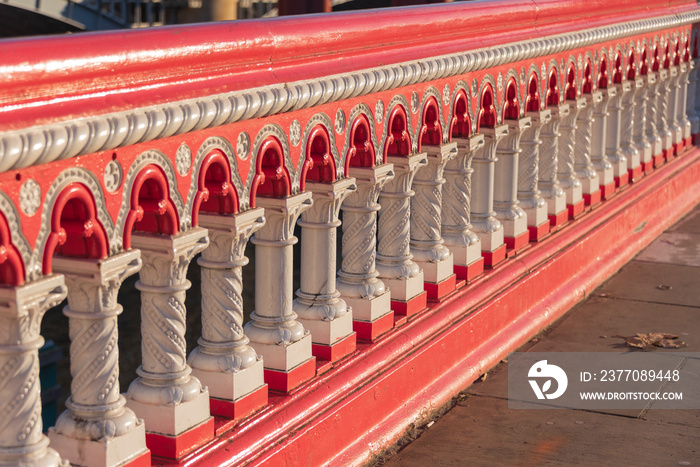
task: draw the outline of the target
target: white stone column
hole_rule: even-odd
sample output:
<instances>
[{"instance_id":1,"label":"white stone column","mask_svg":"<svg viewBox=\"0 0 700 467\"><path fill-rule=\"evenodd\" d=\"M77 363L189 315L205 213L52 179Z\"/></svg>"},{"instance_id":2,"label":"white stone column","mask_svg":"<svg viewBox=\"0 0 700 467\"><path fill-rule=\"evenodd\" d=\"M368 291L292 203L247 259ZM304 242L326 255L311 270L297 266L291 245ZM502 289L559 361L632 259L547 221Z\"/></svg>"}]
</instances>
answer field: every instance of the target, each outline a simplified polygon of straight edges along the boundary
<instances>
[{"instance_id":1,"label":"white stone column","mask_svg":"<svg viewBox=\"0 0 700 467\"><path fill-rule=\"evenodd\" d=\"M427 297L424 287L424 273L418 264L414 262L410 247L411 228L411 199L415 193L412 189L413 180L417 171L428 165L427 153L421 153L408 156L389 156L386 161L393 164L395 177L385 184L379 196L381 209L378 213L378 245L376 267L380 278L391 291L392 308L398 315L410 315L425 308Z\"/></svg>"},{"instance_id":2,"label":"white stone column","mask_svg":"<svg viewBox=\"0 0 700 467\"><path fill-rule=\"evenodd\" d=\"M508 128L508 133L497 146L494 173L494 210L497 218L503 227L504 239L507 249L518 250L525 246L529 243L529 234L527 226L527 216L519 205L518 196L518 185L520 149L520 140L524 131L532 127L532 121L529 116L515 120L504 120Z\"/></svg>"},{"instance_id":3,"label":"white stone column","mask_svg":"<svg viewBox=\"0 0 700 467\"><path fill-rule=\"evenodd\" d=\"M687 114L688 91L689 81L689 76L692 70L692 62L681 62L679 69L678 89L676 111L676 119L681 129L682 146L685 147L691 144L691 128L692 126Z\"/></svg>"},{"instance_id":4,"label":"white stone column","mask_svg":"<svg viewBox=\"0 0 700 467\"><path fill-rule=\"evenodd\" d=\"M669 111L670 81L671 77L668 69L661 69L658 74L657 93L657 98L656 127L657 133L661 139L662 143L663 158L659 160L660 164L664 160L668 160L671 156L670 152L672 151L673 143L673 136L670 130L668 119Z\"/></svg>"},{"instance_id":5,"label":"white stone column","mask_svg":"<svg viewBox=\"0 0 700 467\"><path fill-rule=\"evenodd\" d=\"M626 166L627 180L632 181L638 178L641 174L641 159L640 154L633 142L633 138L635 131L635 121L636 111L635 106L637 101L636 97L640 88L637 87L637 82L628 80L622 82L620 86L621 90L621 108L620 139L620 151L624 156L627 162Z\"/></svg>"},{"instance_id":6,"label":"white stone column","mask_svg":"<svg viewBox=\"0 0 700 467\"><path fill-rule=\"evenodd\" d=\"M660 108L659 99L661 98L658 95L660 83L658 78L659 74L655 72L649 72L647 76L647 90L645 94L646 108L647 112L646 117L646 126L645 133L651 145L652 158L654 166L662 164L663 159L663 142L660 133L657 128L658 115Z\"/></svg>"},{"instance_id":7,"label":"white stone column","mask_svg":"<svg viewBox=\"0 0 700 467\"><path fill-rule=\"evenodd\" d=\"M559 226L568 220L568 216L565 193L559 183L557 174L559 165L559 140L561 136L560 127L562 120L568 117L571 111L569 104L564 103L557 106L550 107L551 115L551 121L544 125L540 133L541 145L539 149L538 187L544 200L547 204L547 212L551 227Z\"/></svg>"},{"instance_id":8,"label":"white stone column","mask_svg":"<svg viewBox=\"0 0 700 467\"><path fill-rule=\"evenodd\" d=\"M598 91L588 94L583 94L586 101L586 106L579 113L576 123L575 168L577 178L581 181L583 198L586 206L595 206L601 201L600 178L593 165L591 157L592 145L592 134L595 106L602 101L602 93Z\"/></svg>"},{"instance_id":9,"label":"white stone column","mask_svg":"<svg viewBox=\"0 0 700 467\"><path fill-rule=\"evenodd\" d=\"M637 150L640 162L639 171L632 168L631 178L635 179L640 175L647 172L653 168L652 147L646 133L647 119L647 103L648 99L646 96L648 89L645 78L640 77L635 80L633 91L633 124L632 135L630 144Z\"/></svg>"},{"instance_id":10,"label":"white stone column","mask_svg":"<svg viewBox=\"0 0 700 467\"><path fill-rule=\"evenodd\" d=\"M202 431L202 438L213 437L213 421L210 416L208 391L197 378L191 376L191 369L186 361L186 318L185 295L191 284L186 277L188 266L193 257L206 248L209 242L206 229L197 227L174 235L163 236L134 232L132 236L132 247L140 249L143 264L136 287L141 293L141 341L142 363L137 370L138 377L130 384L127 394L127 407L131 408L138 417L145 420L147 431L173 438L195 428ZM152 448L153 453L160 456L179 457L178 453L159 452Z\"/></svg>"},{"instance_id":11,"label":"white stone column","mask_svg":"<svg viewBox=\"0 0 700 467\"><path fill-rule=\"evenodd\" d=\"M68 467L68 461L62 460L55 450L48 447L50 441L42 432L40 385L39 373L40 367L38 349L45 343L40 333L42 318L48 309L60 303L66 296L66 289L63 276L54 274L21 286L11 287L0 287L0 367L2 374L0 381L0 412L3 416L0 420L0 465L7 466Z\"/></svg>"},{"instance_id":12,"label":"white stone column","mask_svg":"<svg viewBox=\"0 0 700 467\"><path fill-rule=\"evenodd\" d=\"M577 179L575 165L576 137L577 127L576 122L580 111L586 107L586 100L583 98L579 98L570 102L570 110L569 114L561 118L560 132L560 136L558 140L558 160L557 177L560 185L564 192L567 207L568 217L573 219L579 216L583 210L584 205L581 180Z\"/></svg>"},{"instance_id":13,"label":"white stone column","mask_svg":"<svg viewBox=\"0 0 700 467\"><path fill-rule=\"evenodd\" d=\"M442 187L445 182L443 175L445 165L457 156L457 146L454 142L441 145L422 145L427 154L428 165L415 174L413 186L416 194L411 201L411 236L410 245L415 261L424 271L424 286L430 299L439 299L454 290L456 283L453 255L445 245L441 235L442 193Z\"/></svg>"},{"instance_id":14,"label":"white stone column","mask_svg":"<svg viewBox=\"0 0 700 467\"><path fill-rule=\"evenodd\" d=\"M690 68L687 99L686 114L691 125L690 133L691 132L692 143L695 143L695 137L700 131L700 118L696 107L699 105L698 92L697 93L699 81L698 76L700 69L700 58L691 58L691 60L688 64Z\"/></svg>"},{"instance_id":15,"label":"white stone column","mask_svg":"<svg viewBox=\"0 0 700 467\"><path fill-rule=\"evenodd\" d=\"M678 153L682 148L683 136L683 130L680 125L680 121L678 117L679 100L681 88L680 83L681 77L680 66L673 65L669 68L668 93L668 108L667 119L669 130L672 136L672 149L669 153L669 156Z\"/></svg>"},{"instance_id":16,"label":"white stone column","mask_svg":"<svg viewBox=\"0 0 700 467\"><path fill-rule=\"evenodd\" d=\"M264 209L256 208L234 215L217 215L199 212L199 225L208 230L210 243L198 260L201 270L201 308L202 334L198 341L198 346L189 354L188 363L192 369L192 373L209 390L212 414L238 419L259 408L268 399L264 380L262 359L249 344L249 340L243 330L242 267L249 263L244 254L249 238L265 224ZM244 398L248 401L242 409Z\"/></svg>"},{"instance_id":17,"label":"white stone column","mask_svg":"<svg viewBox=\"0 0 700 467\"><path fill-rule=\"evenodd\" d=\"M454 138L453 141L457 143L458 152L456 157L446 164L444 174L446 181L443 192L442 215L442 234L446 247L453 253L454 263L454 269L458 279L470 281L483 272L484 261L481 252L481 244L480 239L471 229L472 175L474 171L472 167L472 159L484 145L484 136L480 133L467 138Z\"/></svg>"},{"instance_id":18,"label":"white stone column","mask_svg":"<svg viewBox=\"0 0 700 467\"><path fill-rule=\"evenodd\" d=\"M617 96L617 91L615 87L610 87L601 89L602 99L593 105L593 115L591 155L591 161L594 168L598 174L602 199L608 199L615 191L614 169L607 157L607 125L609 113L608 108L611 100Z\"/></svg>"},{"instance_id":19,"label":"white stone column","mask_svg":"<svg viewBox=\"0 0 700 467\"><path fill-rule=\"evenodd\" d=\"M353 330L353 318L352 311L341 297L336 287L336 265L337 229L341 224L339 217L342 202L357 189L354 178L346 178L330 183L324 183L307 181L305 190L312 193L313 204L311 208L304 211L298 223L302 230L301 244L300 289L296 291L297 298L293 301L293 309L303 327L311 332L312 342L312 354L318 358L334 362L354 351L356 347L356 335Z\"/></svg>"},{"instance_id":20,"label":"white stone column","mask_svg":"<svg viewBox=\"0 0 700 467\"><path fill-rule=\"evenodd\" d=\"M393 164L383 164L375 167L352 167L351 174L356 180L357 190L346 198L341 207L343 214L342 263L337 286L342 298L353 311L353 327L359 339L372 340L393 327L390 292L381 279L375 265L377 240L377 212L381 207L377 202L378 196L384 185L394 177Z\"/></svg>"},{"instance_id":21,"label":"white stone column","mask_svg":"<svg viewBox=\"0 0 700 467\"><path fill-rule=\"evenodd\" d=\"M139 271L141 267L140 252L136 250L129 250L102 260L58 257L53 259L53 272L64 274L68 292L68 305L62 310L69 319L71 345L70 349L71 394L66 403L67 410L60 415L55 426L49 430L50 445L74 465L117 466L147 454L144 420L138 420L132 410L125 408L126 400L120 393L119 380L118 317L124 309L117 302L117 295L123 280Z\"/></svg>"},{"instance_id":22,"label":"white stone column","mask_svg":"<svg viewBox=\"0 0 700 467\"><path fill-rule=\"evenodd\" d=\"M472 230L479 236L485 265L491 267L496 265L505 259L506 247L504 240L504 230L493 209L495 176L496 149L500 140L508 134L508 125L500 125L493 128L481 128L480 132L484 137L484 145L477 150L472 162L473 169L472 180L471 218Z\"/></svg>"},{"instance_id":23,"label":"white stone column","mask_svg":"<svg viewBox=\"0 0 700 467\"><path fill-rule=\"evenodd\" d=\"M547 109L542 111L528 112L532 119L532 127L524 132L521 142L521 153L519 163L518 196L521 207L527 215L527 223L531 241L537 241L550 232L550 223L547 213L547 205L539 189L539 153L542 142L540 135L542 128L551 121L551 110Z\"/></svg>"},{"instance_id":24,"label":"white stone column","mask_svg":"<svg viewBox=\"0 0 700 467\"><path fill-rule=\"evenodd\" d=\"M256 206L264 208L266 222L254 235L252 242L255 246L255 310L251 315L251 321L245 325L244 330L250 340L250 344L263 359L265 371L265 380L271 390L286 392L315 376L315 359L312 355L312 336L297 319L297 315L293 310L293 246L297 241L294 232L296 221L303 212L312 206L312 192L305 192L283 198L256 197Z\"/></svg>"},{"instance_id":25,"label":"white stone column","mask_svg":"<svg viewBox=\"0 0 700 467\"><path fill-rule=\"evenodd\" d=\"M606 157L613 169L613 176L615 187L622 187L628 184L629 178L627 169L628 163L626 156L621 147L621 136L622 116L623 108L622 103L626 96L631 93L631 84L627 81L622 82L611 87L607 91L615 90L614 95L608 92L609 98L608 104L605 151ZM631 115L631 109L627 109L626 114Z\"/></svg>"}]
</instances>

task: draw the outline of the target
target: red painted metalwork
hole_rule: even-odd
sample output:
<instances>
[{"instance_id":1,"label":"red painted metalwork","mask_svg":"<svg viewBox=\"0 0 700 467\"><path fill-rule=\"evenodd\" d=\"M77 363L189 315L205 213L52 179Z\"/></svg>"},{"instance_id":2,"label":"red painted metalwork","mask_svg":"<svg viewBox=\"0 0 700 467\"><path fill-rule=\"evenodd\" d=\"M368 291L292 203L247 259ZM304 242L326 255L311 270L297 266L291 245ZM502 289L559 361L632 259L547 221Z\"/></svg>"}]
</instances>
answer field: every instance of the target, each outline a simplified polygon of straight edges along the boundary
<instances>
[{"instance_id":1,"label":"red painted metalwork","mask_svg":"<svg viewBox=\"0 0 700 467\"><path fill-rule=\"evenodd\" d=\"M306 180L321 182L330 183L336 180L336 166L333 157L330 152L330 141L327 130L324 126L319 124L314 127L309 134L304 163L302 168L301 175L300 189L304 192Z\"/></svg>"},{"instance_id":2,"label":"red painted metalwork","mask_svg":"<svg viewBox=\"0 0 700 467\"><path fill-rule=\"evenodd\" d=\"M250 203L252 207L255 207L255 200L256 196L276 197L285 197L291 195L291 179L288 171L285 165L284 152L278 139L273 136L268 136L262 143L258 152L256 162L256 171L251 188Z\"/></svg>"},{"instance_id":3,"label":"red painted metalwork","mask_svg":"<svg viewBox=\"0 0 700 467\"><path fill-rule=\"evenodd\" d=\"M647 44L645 44L642 49L642 50L640 58L640 75L644 75L642 76L648 75L649 70L648 55L648 49L646 45Z\"/></svg>"},{"instance_id":4,"label":"red painted metalwork","mask_svg":"<svg viewBox=\"0 0 700 467\"><path fill-rule=\"evenodd\" d=\"M636 79L636 55L634 49L635 48L631 48L628 57L626 71L626 79L633 81Z\"/></svg>"},{"instance_id":5,"label":"red painted metalwork","mask_svg":"<svg viewBox=\"0 0 700 467\"><path fill-rule=\"evenodd\" d=\"M541 103L539 89L539 81L536 73L534 71L530 76L527 86L527 92L525 110L526 112L539 111L541 107Z\"/></svg>"},{"instance_id":6,"label":"red painted metalwork","mask_svg":"<svg viewBox=\"0 0 700 467\"><path fill-rule=\"evenodd\" d=\"M469 114L470 103L466 93L463 88L457 91L454 101L453 116L449 129L449 140L451 141L453 137L458 137L465 138L469 137L471 130L471 120Z\"/></svg>"},{"instance_id":7,"label":"red painted metalwork","mask_svg":"<svg viewBox=\"0 0 700 467\"><path fill-rule=\"evenodd\" d=\"M11 233L5 216L0 211L0 285L5 286L18 286L24 284L25 271L22 259L17 249L12 243Z\"/></svg>"},{"instance_id":8,"label":"red painted metalwork","mask_svg":"<svg viewBox=\"0 0 700 467\"><path fill-rule=\"evenodd\" d=\"M109 253L109 243L103 227L97 218L97 212L93 196L85 186L79 183L71 183L63 189L56 199L53 207L50 226L51 230L47 240L43 255L42 269L44 274L50 274L52 270L52 260L54 255L82 258L104 259Z\"/></svg>"},{"instance_id":9,"label":"red painted metalwork","mask_svg":"<svg viewBox=\"0 0 700 467\"><path fill-rule=\"evenodd\" d=\"M623 77L623 68L621 52L617 50L614 60L613 79L613 83L619 84L622 83Z\"/></svg>"},{"instance_id":10,"label":"red painted metalwork","mask_svg":"<svg viewBox=\"0 0 700 467\"><path fill-rule=\"evenodd\" d=\"M666 69L670 68L671 64L671 46L670 41L666 40L663 49L663 68Z\"/></svg>"},{"instance_id":11,"label":"red painted metalwork","mask_svg":"<svg viewBox=\"0 0 700 467\"><path fill-rule=\"evenodd\" d=\"M350 145L345 163L345 173L350 174L350 167L373 167L375 164L375 149L372 142L370 134L370 127L369 122L366 116L361 114L354 121L349 132Z\"/></svg>"},{"instance_id":12,"label":"red painted metalwork","mask_svg":"<svg viewBox=\"0 0 700 467\"><path fill-rule=\"evenodd\" d=\"M586 94L590 94L593 90L592 67L590 59L587 59L584 65L582 80L582 93Z\"/></svg>"},{"instance_id":13,"label":"red painted metalwork","mask_svg":"<svg viewBox=\"0 0 700 467\"><path fill-rule=\"evenodd\" d=\"M658 72L661 66L660 58L659 53L659 46L658 42L655 42L652 49L652 63L651 67L653 72Z\"/></svg>"},{"instance_id":14,"label":"red painted metalwork","mask_svg":"<svg viewBox=\"0 0 700 467\"><path fill-rule=\"evenodd\" d=\"M566 100L577 100L576 72L575 64L571 63L568 68L566 78L565 92L566 96Z\"/></svg>"},{"instance_id":15,"label":"red painted metalwork","mask_svg":"<svg viewBox=\"0 0 700 467\"><path fill-rule=\"evenodd\" d=\"M598 69L597 81L597 85L598 89L607 89L609 83L608 64L607 57L604 55L602 55L600 61Z\"/></svg>"},{"instance_id":16,"label":"red painted metalwork","mask_svg":"<svg viewBox=\"0 0 700 467\"><path fill-rule=\"evenodd\" d=\"M438 145L442 143L442 128L440 122L440 109L436 100L433 96L429 97L424 106L422 114L422 120L423 124L419 130L417 138L418 142L418 151L420 151L423 144L434 145Z\"/></svg>"},{"instance_id":17,"label":"red painted metalwork","mask_svg":"<svg viewBox=\"0 0 700 467\"><path fill-rule=\"evenodd\" d=\"M481 92L480 105L477 122L477 133L481 127L492 128L496 126L497 122L497 117L494 97L493 90L490 84L486 84Z\"/></svg>"},{"instance_id":18,"label":"red painted metalwork","mask_svg":"<svg viewBox=\"0 0 700 467\"><path fill-rule=\"evenodd\" d=\"M387 135L384 151L384 160L389 156L409 156L411 149L411 142L410 135L408 131L406 112L402 105L396 105L392 110L388 118L388 127L389 131Z\"/></svg>"},{"instance_id":19,"label":"red painted metalwork","mask_svg":"<svg viewBox=\"0 0 700 467\"><path fill-rule=\"evenodd\" d=\"M179 224L177 211L169 195L169 186L166 176L160 167L151 164L145 167L135 178L131 190L130 209L126 218L123 236L124 249L130 248L131 235L133 231L139 231L157 234L172 235L179 231Z\"/></svg>"},{"instance_id":20,"label":"red painted metalwork","mask_svg":"<svg viewBox=\"0 0 700 467\"><path fill-rule=\"evenodd\" d=\"M228 160L220 150L215 150L205 157L201 165L197 182L198 190L194 199L192 211L192 225L197 227L199 211L224 215L237 213L239 209L238 195L234 186L231 181L231 169Z\"/></svg>"},{"instance_id":21,"label":"red painted metalwork","mask_svg":"<svg viewBox=\"0 0 700 467\"><path fill-rule=\"evenodd\" d=\"M560 95L558 83L558 78L556 69L552 68L549 74L548 79L548 84L546 94L545 102L546 106L553 105L559 105Z\"/></svg>"},{"instance_id":22,"label":"red painted metalwork","mask_svg":"<svg viewBox=\"0 0 700 467\"><path fill-rule=\"evenodd\" d=\"M505 101L503 105L503 119L518 119L520 116L520 107L518 99L518 87L515 79L511 77L507 83L505 95Z\"/></svg>"}]
</instances>

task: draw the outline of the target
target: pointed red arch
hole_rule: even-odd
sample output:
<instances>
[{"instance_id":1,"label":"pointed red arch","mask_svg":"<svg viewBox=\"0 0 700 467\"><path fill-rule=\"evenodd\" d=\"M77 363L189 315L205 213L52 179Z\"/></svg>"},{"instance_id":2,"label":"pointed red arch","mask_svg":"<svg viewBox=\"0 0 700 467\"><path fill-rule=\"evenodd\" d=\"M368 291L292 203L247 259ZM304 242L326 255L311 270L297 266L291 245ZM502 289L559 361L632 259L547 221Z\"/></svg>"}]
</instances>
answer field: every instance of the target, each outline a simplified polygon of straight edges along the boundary
<instances>
[{"instance_id":1,"label":"pointed red arch","mask_svg":"<svg viewBox=\"0 0 700 467\"><path fill-rule=\"evenodd\" d=\"M336 180L336 167L335 162L330 152L331 146L329 135L327 130L323 125L318 124L310 131L305 150L305 160L302 169L300 187L301 191L305 191L305 184L307 180L326 183L330 183Z\"/></svg>"},{"instance_id":2,"label":"pointed red arch","mask_svg":"<svg viewBox=\"0 0 700 467\"><path fill-rule=\"evenodd\" d=\"M434 145L438 145L442 143L442 128L440 122L440 110L436 99L431 95L426 102L423 109L422 118L423 123L419 131L418 138L418 150L420 151L423 144Z\"/></svg>"},{"instance_id":3,"label":"pointed red arch","mask_svg":"<svg viewBox=\"0 0 700 467\"><path fill-rule=\"evenodd\" d=\"M464 89L461 89L456 92L453 108L453 117L450 123L449 138L450 142L454 136L455 137L468 138L471 132L471 120L469 114L469 100Z\"/></svg>"},{"instance_id":4,"label":"pointed red arch","mask_svg":"<svg viewBox=\"0 0 700 467\"><path fill-rule=\"evenodd\" d=\"M480 100L480 106L477 123L477 132L482 127L493 128L496 126L497 118L494 95L493 90L491 85L487 83L482 90Z\"/></svg>"},{"instance_id":5,"label":"pointed red arch","mask_svg":"<svg viewBox=\"0 0 700 467\"><path fill-rule=\"evenodd\" d=\"M387 138L385 144L383 155L384 160L386 161L387 156L406 156L410 154L411 148L411 142L410 135L408 131L407 117L406 112L402 105L396 105L391 111L389 115L387 124L388 132Z\"/></svg>"},{"instance_id":6,"label":"pointed red arch","mask_svg":"<svg viewBox=\"0 0 700 467\"><path fill-rule=\"evenodd\" d=\"M351 167L373 167L375 164L375 149L371 137L371 128L368 119L364 114L360 114L355 120L352 125L348 135L350 143L345 163L345 170L346 176L349 172Z\"/></svg>"},{"instance_id":7,"label":"pointed red arch","mask_svg":"<svg viewBox=\"0 0 700 467\"><path fill-rule=\"evenodd\" d=\"M197 182L198 190L195 196L192 209L192 226L198 226L198 212L212 213L226 215L237 213L239 209L239 198L231 179L231 168L228 160L222 151L215 149L204 158L201 165Z\"/></svg>"},{"instance_id":8,"label":"pointed red arch","mask_svg":"<svg viewBox=\"0 0 700 467\"><path fill-rule=\"evenodd\" d=\"M19 286L24 284L25 270L24 264L21 256L19 252L12 242L11 234L7 220L3 213L0 212L0 285L13 286Z\"/></svg>"}]
</instances>

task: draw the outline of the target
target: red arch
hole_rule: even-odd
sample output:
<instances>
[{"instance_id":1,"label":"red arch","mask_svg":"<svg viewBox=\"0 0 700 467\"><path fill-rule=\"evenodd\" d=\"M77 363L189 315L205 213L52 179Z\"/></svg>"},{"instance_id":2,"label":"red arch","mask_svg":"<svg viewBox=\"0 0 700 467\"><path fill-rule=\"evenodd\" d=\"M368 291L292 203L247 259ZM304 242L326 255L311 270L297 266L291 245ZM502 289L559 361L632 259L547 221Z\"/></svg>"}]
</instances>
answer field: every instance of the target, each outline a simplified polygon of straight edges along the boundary
<instances>
[{"instance_id":1,"label":"red arch","mask_svg":"<svg viewBox=\"0 0 700 467\"><path fill-rule=\"evenodd\" d=\"M456 94L453 110L453 117L450 123L449 140L451 141L453 137L460 137L464 138L469 137L471 130L471 122L468 109L469 109L469 100L464 89L459 89Z\"/></svg>"},{"instance_id":2,"label":"red arch","mask_svg":"<svg viewBox=\"0 0 700 467\"><path fill-rule=\"evenodd\" d=\"M345 163L345 172L347 177L349 173L350 167L373 167L375 164L375 149L372 142L369 121L365 115L361 114L355 120L352 125L348 136L350 143Z\"/></svg>"},{"instance_id":3,"label":"red arch","mask_svg":"<svg viewBox=\"0 0 700 467\"><path fill-rule=\"evenodd\" d=\"M302 167L300 187L301 191L305 191L305 184L306 180L318 182L330 183L336 180L336 166L330 151L330 140L327 129L323 125L317 124L311 131L307 140L305 160Z\"/></svg>"},{"instance_id":4,"label":"red arch","mask_svg":"<svg viewBox=\"0 0 700 467\"><path fill-rule=\"evenodd\" d=\"M526 112L533 111L539 111L541 107L541 100L539 92L539 84L537 75L534 71L530 76L528 81L526 103Z\"/></svg>"},{"instance_id":5,"label":"red arch","mask_svg":"<svg viewBox=\"0 0 700 467\"><path fill-rule=\"evenodd\" d=\"M663 68L666 69L670 68L671 64L671 54L670 41L666 41L665 48L664 46L663 53Z\"/></svg>"},{"instance_id":6,"label":"red arch","mask_svg":"<svg viewBox=\"0 0 700 467\"><path fill-rule=\"evenodd\" d=\"M572 62L567 70L565 90L566 100L576 100L577 98L576 72L575 66Z\"/></svg>"},{"instance_id":7,"label":"red arch","mask_svg":"<svg viewBox=\"0 0 700 467\"><path fill-rule=\"evenodd\" d=\"M402 105L396 105L392 110L388 118L387 126L388 132L383 154L385 161L388 156L406 156L410 154L411 148L411 144L410 135L408 131L407 117L406 112Z\"/></svg>"},{"instance_id":8,"label":"red arch","mask_svg":"<svg viewBox=\"0 0 700 467\"><path fill-rule=\"evenodd\" d=\"M655 43L652 50L652 62L651 67L653 72L655 72L659 71L661 64L659 54L659 44Z\"/></svg>"},{"instance_id":9,"label":"red arch","mask_svg":"<svg viewBox=\"0 0 700 467\"><path fill-rule=\"evenodd\" d=\"M518 87L515 78L511 77L508 81L506 87L503 109L503 119L509 119L511 120L520 118L520 110L518 98Z\"/></svg>"},{"instance_id":10,"label":"red arch","mask_svg":"<svg viewBox=\"0 0 700 467\"><path fill-rule=\"evenodd\" d=\"M239 209L239 201L237 192L231 180L231 169L227 158L220 150L216 149L209 153L204 159L200 167L198 179L198 190L193 201L192 214L192 225L197 227L199 211L224 215L237 213Z\"/></svg>"},{"instance_id":11,"label":"red arch","mask_svg":"<svg viewBox=\"0 0 700 467\"><path fill-rule=\"evenodd\" d=\"M649 71L648 52L648 50L646 44L643 47L640 58L640 75L647 75Z\"/></svg>"},{"instance_id":12,"label":"red arch","mask_svg":"<svg viewBox=\"0 0 700 467\"><path fill-rule=\"evenodd\" d=\"M684 39L683 46L683 55L682 59L685 63L690 61L690 40L688 36L687 35Z\"/></svg>"},{"instance_id":13,"label":"red arch","mask_svg":"<svg viewBox=\"0 0 700 467\"><path fill-rule=\"evenodd\" d=\"M673 55L673 64L676 66L680 65L680 63L682 59L680 40L676 39L674 46Z\"/></svg>"},{"instance_id":14,"label":"red arch","mask_svg":"<svg viewBox=\"0 0 700 467\"><path fill-rule=\"evenodd\" d=\"M422 118L423 123L420 129L418 137L418 150L420 151L423 144L434 145L438 145L442 143L442 130L440 122L440 111L436 98L432 96L428 98L428 99L423 109Z\"/></svg>"},{"instance_id":15,"label":"red arch","mask_svg":"<svg viewBox=\"0 0 700 467\"><path fill-rule=\"evenodd\" d=\"M0 211L0 285L19 286L24 284L25 270L22 258L17 249L12 243L11 235L8 223L4 215Z\"/></svg>"},{"instance_id":16,"label":"red arch","mask_svg":"<svg viewBox=\"0 0 700 467\"><path fill-rule=\"evenodd\" d=\"M630 53L629 51L626 70L626 76L627 80L636 80L636 65L635 67L636 60L636 56L634 48L630 48Z\"/></svg>"},{"instance_id":17,"label":"red arch","mask_svg":"<svg viewBox=\"0 0 700 467\"><path fill-rule=\"evenodd\" d=\"M285 197L291 195L291 179L284 162L284 153L281 144L277 138L270 134L261 144L257 154L256 163L256 170L251 187L250 202L251 207L255 207L255 202L256 196L275 197Z\"/></svg>"},{"instance_id":18,"label":"red arch","mask_svg":"<svg viewBox=\"0 0 700 467\"><path fill-rule=\"evenodd\" d=\"M558 80L558 75L556 69L552 68L548 76L548 84L545 99L545 106L554 105L559 105L560 101L560 94Z\"/></svg>"},{"instance_id":19,"label":"red arch","mask_svg":"<svg viewBox=\"0 0 700 467\"><path fill-rule=\"evenodd\" d=\"M592 93L593 89L592 67L590 59L588 59L584 65L582 80L582 92L587 94Z\"/></svg>"},{"instance_id":20,"label":"red arch","mask_svg":"<svg viewBox=\"0 0 700 467\"><path fill-rule=\"evenodd\" d=\"M130 207L125 223L123 240L125 249L131 248L130 244L132 231L139 231L157 234L174 235L179 231L179 224L177 211L169 195L169 185L166 176L162 169L154 164L150 164L143 168L136 177L133 183L131 191Z\"/></svg>"},{"instance_id":21,"label":"red arch","mask_svg":"<svg viewBox=\"0 0 700 467\"><path fill-rule=\"evenodd\" d=\"M598 89L605 89L608 87L609 81L608 68L607 57L602 54L599 66L599 70L597 78L597 83Z\"/></svg>"},{"instance_id":22,"label":"red arch","mask_svg":"<svg viewBox=\"0 0 700 467\"><path fill-rule=\"evenodd\" d=\"M92 193L83 185L79 183L71 183L62 190L56 199L53 207L50 226L51 230L47 239L42 262L42 272L49 275L52 271L52 260L54 255L79 258L103 259L108 255L109 249L108 238L102 225L97 218L97 211Z\"/></svg>"},{"instance_id":23,"label":"red arch","mask_svg":"<svg viewBox=\"0 0 700 467\"><path fill-rule=\"evenodd\" d=\"M480 102L480 106L477 123L477 132L482 127L493 128L496 126L497 118L494 95L491 85L487 83L482 90Z\"/></svg>"},{"instance_id":24,"label":"red arch","mask_svg":"<svg viewBox=\"0 0 700 467\"><path fill-rule=\"evenodd\" d=\"M614 61L613 78L613 83L622 83L623 77L623 70L622 57L620 51L617 51Z\"/></svg>"}]
</instances>

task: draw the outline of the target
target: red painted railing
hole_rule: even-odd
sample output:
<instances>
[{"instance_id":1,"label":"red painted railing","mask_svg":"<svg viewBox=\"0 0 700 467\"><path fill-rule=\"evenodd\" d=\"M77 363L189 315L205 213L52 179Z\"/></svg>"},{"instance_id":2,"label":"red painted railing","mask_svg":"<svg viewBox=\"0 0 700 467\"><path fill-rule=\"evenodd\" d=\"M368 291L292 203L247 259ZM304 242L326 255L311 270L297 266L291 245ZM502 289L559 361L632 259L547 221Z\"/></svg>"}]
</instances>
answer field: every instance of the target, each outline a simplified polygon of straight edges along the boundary
<instances>
[{"instance_id":1,"label":"red painted railing","mask_svg":"<svg viewBox=\"0 0 700 467\"><path fill-rule=\"evenodd\" d=\"M81 465L292 463L362 463L392 444L423 413L431 413L506 353L558 317L670 221L700 199L693 182L700 171L699 155L691 149L700 128L696 95L699 9L695 1L522 1L494 0L338 14L4 41L0 42L0 323L0 437L0 462L57 465L62 458ZM71 395L55 427L42 436L37 360L42 314L66 297L71 339ZM125 278L139 272L142 365L124 395L118 384L117 294ZM202 331L196 349L186 349L185 295L192 284L201 291ZM255 246L254 313L244 323L242 284L248 240ZM201 284L185 279L189 264L200 252ZM292 264L296 225L301 229L301 265ZM300 288L293 294L293 270L300 269Z\"/></svg>"}]
</instances>

